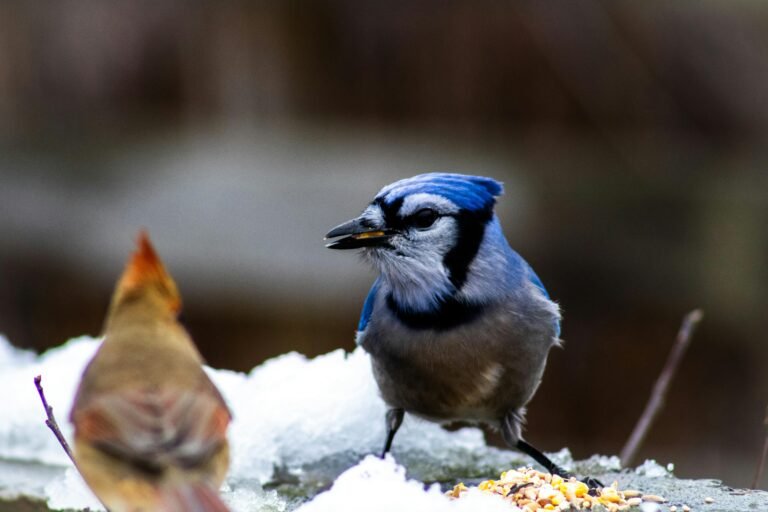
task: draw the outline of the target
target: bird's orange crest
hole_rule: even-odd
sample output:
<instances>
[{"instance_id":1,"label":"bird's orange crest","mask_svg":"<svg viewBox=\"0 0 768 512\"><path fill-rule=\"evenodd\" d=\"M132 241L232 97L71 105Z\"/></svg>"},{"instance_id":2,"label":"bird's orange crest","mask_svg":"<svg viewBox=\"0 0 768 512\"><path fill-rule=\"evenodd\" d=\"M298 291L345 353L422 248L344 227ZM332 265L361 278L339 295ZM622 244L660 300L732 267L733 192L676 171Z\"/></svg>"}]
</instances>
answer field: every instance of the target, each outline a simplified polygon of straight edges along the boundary
<instances>
[{"instance_id":1,"label":"bird's orange crest","mask_svg":"<svg viewBox=\"0 0 768 512\"><path fill-rule=\"evenodd\" d=\"M153 285L163 289L167 293L170 307L177 311L180 307L180 299L174 281L168 273L151 243L145 229L139 232L137 243L138 247L129 261L117 286L117 293L121 295L149 285Z\"/></svg>"},{"instance_id":2,"label":"bird's orange crest","mask_svg":"<svg viewBox=\"0 0 768 512\"><path fill-rule=\"evenodd\" d=\"M137 239L138 248L133 254L128 263L121 279L121 286L128 288L134 288L145 282L167 276L167 273L151 243L146 232L147 231L141 230Z\"/></svg>"}]
</instances>

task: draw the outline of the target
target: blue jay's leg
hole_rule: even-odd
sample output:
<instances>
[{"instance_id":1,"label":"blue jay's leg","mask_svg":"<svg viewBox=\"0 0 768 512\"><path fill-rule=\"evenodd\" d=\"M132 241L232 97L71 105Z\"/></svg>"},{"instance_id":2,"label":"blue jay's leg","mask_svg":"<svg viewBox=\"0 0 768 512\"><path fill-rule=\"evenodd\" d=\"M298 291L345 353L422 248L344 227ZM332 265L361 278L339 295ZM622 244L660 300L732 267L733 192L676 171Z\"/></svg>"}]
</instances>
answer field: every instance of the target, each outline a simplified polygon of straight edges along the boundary
<instances>
[{"instance_id":1,"label":"blue jay's leg","mask_svg":"<svg viewBox=\"0 0 768 512\"><path fill-rule=\"evenodd\" d=\"M387 435L384 447L381 456L382 460L390 450L395 435L402 423L405 411L401 408L390 408L386 414L386 423Z\"/></svg>"},{"instance_id":2,"label":"blue jay's leg","mask_svg":"<svg viewBox=\"0 0 768 512\"><path fill-rule=\"evenodd\" d=\"M512 410L505 415L501 422L501 432L505 441L510 447L515 448L530 456L545 468L550 474L556 474L566 479L572 477L569 473L549 459L546 455L522 439L521 432L521 426L524 420L524 410Z\"/></svg>"},{"instance_id":3,"label":"blue jay's leg","mask_svg":"<svg viewBox=\"0 0 768 512\"><path fill-rule=\"evenodd\" d=\"M532 445L528 443L521 438L520 426L522 422L522 418L517 411L512 411L504 417L501 423L501 428L502 434L506 442L512 447L514 447L531 457L548 471L552 474L558 475L565 479L570 479L573 475L556 464L543 453ZM582 481L590 488L590 495L595 489L605 487L600 481L591 477L587 477Z\"/></svg>"},{"instance_id":4,"label":"blue jay's leg","mask_svg":"<svg viewBox=\"0 0 768 512\"><path fill-rule=\"evenodd\" d=\"M514 446L519 450L530 456L545 468L546 470L552 474L558 475L565 479L569 479L572 475L568 472L556 464L544 454L536 448L522 439L519 439Z\"/></svg>"}]
</instances>

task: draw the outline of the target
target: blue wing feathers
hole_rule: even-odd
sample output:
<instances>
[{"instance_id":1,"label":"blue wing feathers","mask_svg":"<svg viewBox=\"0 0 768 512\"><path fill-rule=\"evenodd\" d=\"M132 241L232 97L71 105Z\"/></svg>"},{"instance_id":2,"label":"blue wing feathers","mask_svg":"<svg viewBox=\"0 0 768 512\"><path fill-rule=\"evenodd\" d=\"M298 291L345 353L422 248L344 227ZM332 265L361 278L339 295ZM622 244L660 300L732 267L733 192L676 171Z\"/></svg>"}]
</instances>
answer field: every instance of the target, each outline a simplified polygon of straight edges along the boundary
<instances>
[{"instance_id":1,"label":"blue wing feathers","mask_svg":"<svg viewBox=\"0 0 768 512\"><path fill-rule=\"evenodd\" d=\"M358 325L358 331L363 331L369 323L374 307L376 297L380 283L380 279L377 278L367 296L365 300Z\"/></svg>"}]
</instances>

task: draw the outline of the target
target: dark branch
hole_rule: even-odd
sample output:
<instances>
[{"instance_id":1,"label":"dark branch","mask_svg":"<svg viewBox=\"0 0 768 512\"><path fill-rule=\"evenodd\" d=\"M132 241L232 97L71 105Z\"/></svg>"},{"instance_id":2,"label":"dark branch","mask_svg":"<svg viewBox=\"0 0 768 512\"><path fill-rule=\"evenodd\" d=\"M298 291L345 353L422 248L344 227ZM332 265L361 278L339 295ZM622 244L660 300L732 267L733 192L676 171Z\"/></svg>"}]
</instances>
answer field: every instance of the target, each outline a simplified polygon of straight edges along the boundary
<instances>
[{"instance_id":1,"label":"dark branch","mask_svg":"<svg viewBox=\"0 0 768 512\"><path fill-rule=\"evenodd\" d=\"M766 409L766 415L764 420L764 424L766 428L766 433L762 453L758 463L758 465L752 486L753 489L757 489L759 484L762 479L763 472L765 468L766 463L766 459L768 459L768 406Z\"/></svg>"},{"instance_id":2,"label":"dark branch","mask_svg":"<svg viewBox=\"0 0 768 512\"><path fill-rule=\"evenodd\" d=\"M684 318L673 347L669 355L665 365L654 386L648 402L634 429L622 450L620 455L622 466L626 467L631 464L655 420L663 406L670 383L689 344L694 330L703 317L702 310L696 309L687 314Z\"/></svg>"},{"instance_id":3,"label":"dark branch","mask_svg":"<svg viewBox=\"0 0 768 512\"><path fill-rule=\"evenodd\" d=\"M45 423L52 432L72 462L77 467L73 454L55 419L52 408L47 402L41 383L42 377L39 375L34 378L35 386L45 409L47 418Z\"/></svg>"}]
</instances>

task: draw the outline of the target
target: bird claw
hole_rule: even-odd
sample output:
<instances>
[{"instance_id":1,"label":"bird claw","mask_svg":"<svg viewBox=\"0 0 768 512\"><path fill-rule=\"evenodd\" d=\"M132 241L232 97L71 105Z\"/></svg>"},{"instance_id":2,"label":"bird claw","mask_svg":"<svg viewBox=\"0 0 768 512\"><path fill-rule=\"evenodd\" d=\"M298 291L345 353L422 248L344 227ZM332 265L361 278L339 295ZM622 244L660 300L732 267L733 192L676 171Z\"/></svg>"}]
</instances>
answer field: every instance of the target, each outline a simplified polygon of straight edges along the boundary
<instances>
[{"instance_id":1,"label":"bird claw","mask_svg":"<svg viewBox=\"0 0 768 512\"><path fill-rule=\"evenodd\" d=\"M603 488L604 484L600 481L592 477L585 477L582 481L589 488L588 493L592 496L596 496L598 490Z\"/></svg>"},{"instance_id":2,"label":"bird claw","mask_svg":"<svg viewBox=\"0 0 768 512\"><path fill-rule=\"evenodd\" d=\"M586 477L579 480L583 483L588 487L588 493L593 496L596 496L598 490L603 488L604 484L600 481L592 477ZM567 480L575 476L569 472L564 470L556 465L553 469L556 469L551 473L556 474Z\"/></svg>"}]
</instances>

